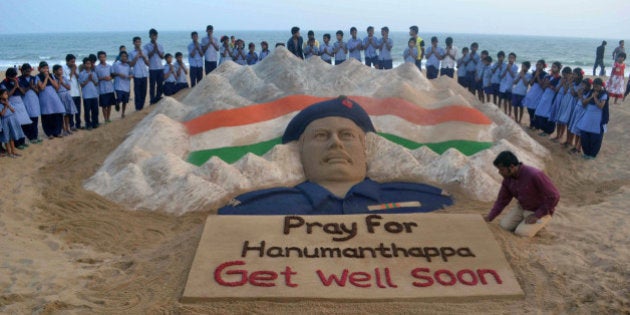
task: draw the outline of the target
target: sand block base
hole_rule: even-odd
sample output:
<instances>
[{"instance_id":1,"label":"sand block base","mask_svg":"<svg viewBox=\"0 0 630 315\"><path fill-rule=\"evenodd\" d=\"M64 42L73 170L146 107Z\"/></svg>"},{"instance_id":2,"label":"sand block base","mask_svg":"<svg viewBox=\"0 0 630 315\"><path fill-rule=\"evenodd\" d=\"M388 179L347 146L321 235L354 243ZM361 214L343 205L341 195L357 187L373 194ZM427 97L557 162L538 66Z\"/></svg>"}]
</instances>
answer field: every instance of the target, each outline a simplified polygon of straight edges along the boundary
<instances>
[{"instance_id":1,"label":"sand block base","mask_svg":"<svg viewBox=\"0 0 630 315\"><path fill-rule=\"evenodd\" d=\"M227 298L278 299L309 299L380 300L437 298L451 300L485 297L500 298L523 297L523 292L495 239L480 214L373 214L338 216L222 216L210 215L207 219L181 301L190 302Z\"/></svg>"}]
</instances>

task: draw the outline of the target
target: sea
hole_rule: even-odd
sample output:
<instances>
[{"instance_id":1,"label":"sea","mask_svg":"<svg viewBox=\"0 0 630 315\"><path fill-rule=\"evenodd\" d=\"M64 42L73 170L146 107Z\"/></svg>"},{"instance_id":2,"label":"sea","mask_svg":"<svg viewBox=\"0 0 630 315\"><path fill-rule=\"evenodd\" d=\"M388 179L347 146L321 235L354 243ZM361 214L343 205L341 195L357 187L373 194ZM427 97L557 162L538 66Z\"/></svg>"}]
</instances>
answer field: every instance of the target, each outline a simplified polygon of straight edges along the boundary
<instances>
[{"instance_id":1,"label":"sea","mask_svg":"<svg viewBox=\"0 0 630 315\"><path fill-rule=\"evenodd\" d=\"M537 60L544 59L550 68L552 62L559 61L566 66L583 68L586 74L592 74L596 48L604 40L608 41L604 61L607 73L612 67L612 52L617 45L619 39L603 38L599 39L589 38L500 35L472 34L454 34L437 33L433 34L419 34L429 46L431 36L436 36L439 40L439 46L444 47L444 40L449 36L453 38L455 47L461 52L461 48L475 42L479 43L479 52L486 49L496 61L496 54L502 50L507 54L513 52L517 54L517 63L529 61L534 65ZM29 62L35 69L40 61L46 61L50 66L65 63L66 54L71 53L75 55L78 61L101 50L107 52L109 60L113 62L119 50L119 46L124 45L129 49L133 48L132 39L135 35L143 38L143 44L149 41L147 31L123 32L16 34L0 35L0 71ZM286 43L290 36L290 31L244 31L215 31L215 36L219 38L224 35L233 36L244 40L246 44L254 42L259 52L261 40L269 42L270 50L274 49L276 43ZM187 61L187 46L190 42L190 31L160 31L158 40L168 53L182 52ZM392 52L394 67L404 62L402 55L409 39L408 32L389 32L394 42ZM335 31L320 31L315 31L316 39L322 42L322 35L329 32L334 40ZM358 36L362 38L367 35L361 31ZM206 33L199 31L201 39ZM305 32L301 35L306 38Z\"/></svg>"}]
</instances>

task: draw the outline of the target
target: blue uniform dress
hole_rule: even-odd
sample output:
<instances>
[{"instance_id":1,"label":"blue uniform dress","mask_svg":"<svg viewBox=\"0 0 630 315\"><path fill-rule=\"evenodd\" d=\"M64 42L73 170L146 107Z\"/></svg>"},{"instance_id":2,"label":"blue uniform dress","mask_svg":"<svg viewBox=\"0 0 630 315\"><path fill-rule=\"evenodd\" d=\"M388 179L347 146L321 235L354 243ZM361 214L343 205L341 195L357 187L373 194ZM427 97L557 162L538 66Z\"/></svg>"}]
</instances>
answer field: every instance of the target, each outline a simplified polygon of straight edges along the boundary
<instances>
[{"instance_id":1,"label":"blue uniform dress","mask_svg":"<svg viewBox=\"0 0 630 315\"><path fill-rule=\"evenodd\" d=\"M22 88L28 89L26 93L22 97L23 102L29 115L31 121L31 125L23 125L23 130L27 138L32 141L38 139L38 128L39 116L41 115L41 111L39 102L39 98L37 94L31 87L31 81L35 86L39 83L39 78L35 76L19 76L19 83Z\"/></svg>"},{"instance_id":2,"label":"blue uniform dress","mask_svg":"<svg viewBox=\"0 0 630 315\"><path fill-rule=\"evenodd\" d=\"M63 114L65 114L65 108L50 80L54 80L55 79L51 76L45 88L39 94L39 99L43 131L48 137L59 136L61 133L63 122ZM41 72L38 76L41 82L43 82L45 77Z\"/></svg>"},{"instance_id":3,"label":"blue uniform dress","mask_svg":"<svg viewBox=\"0 0 630 315\"><path fill-rule=\"evenodd\" d=\"M581 130L580 141L584 155L588 158L595 158L600 150L603 138L604 131L604 127L608 122L609 111L608 106L608 94L604 91L599 97L599 101L605 101L604 107L600 109L595 103L594 101L589 102L586 107L583 116L577 124L577 128Z\"/></svg>"},{"instance_id":4,"label":"blue uniform dress","mask_svg":"<svg viewBox=\"0 0 630 315\"><path fill-rule=\"evenodd\" d=\"M549 80L549 85L544 91L536 108L535 112L536 126L540 129L546 134L552 134L555 129L555 123L550 120L551 113L553 100L556 93L555 88L560 81L560 76L547 75L547 77Z\"/></svg>"},{"instance_id":5,"label":"blue uniform dress","mask_svg":"<svg viewBox=\"0 0 630 315\"><path fill-rule=\"evenodd\" d=\"M582 131L578 128L578 124L584 115L585 111L585 107L582 102L583 99L587 98L588 94L584 94L581 98L577 97L575 102L573 106L573 113L570 119L569 124L569 131L575 135L580 136Z\"/></svg>"},{"instance_id":6,"label":"blue uniform dress","mask_svg":"<svg viewBox=\"0 0 630 315\"><path fill-rule=\"evenodd\" d=\"M458 83L462 86L466 88L468 88L471 82L468 82L466 74L466 62L467 62L471 59L469 54L467 54L463 56L457 61L457 67Z\"/></svg>"},{"instance_id":7,"label":"blue uniform dress","mask_svg":"<svg viewBox=\"0 0 630 315\"><path fill-rule=\"evenodd\" d=\"M60 81L59 85L59 89L57 91L57 95L58 93L60 99L64 105L65 109L65 111L64 115L75 115L77 112L75 105L69 90L64 87ZM63 76L60 80L65 80ZM63 82L67 84L69 83L67 82Z\"/></svg>"},{"instance_id":8,"label":"blue uniform dress","mask_svg":"<svg viewBox=\"0 0 630 315\"><path fill-rule=\"evenodd\" d=\"M339 198L320 185L307 181L292 188L275 188L256 191L244 194L234 199L227 205L219 210L218 214L229 215L291 215L295 214L310 215L352 214L369 213L394 213L427 212L434 211L453 204L453 199L443 194L441 189L431 186L422 184L397 182L391 183L378 183L367 178L363 181L353 186L344 198Z\"/></svg>"},{"instance_id":9,"label":"blue uniform dress","mask_svg":"<svg viewBox=\"0 0 630 315\"><path fill-rule=\"evenodd\" d=\"M527 107L528 112L530 119L530 128L537 128L535 118L535 111L541 97L543 93L543 90L539 82L534 81L534 82L523 100L523 105ZM545 71L541 71L538 76L537 80L541 82L547 74ZM535 71L532 75L533 76L535 75Z\"/></svg>"},{"instance_id":10,"label":"blue uniform dress","mask_svg":"<svg viewBox=\"0 0 630 315\"><path fill-rule=\"evenodd\" d=\"M134 86L134 102L136 110L142 110L146 99L148 82L147 79L148 75L149 75L147 66L145 63L143 58L139 57L138 58L133 66ZM139 53L138 51L134 49L129 54L129 59L131 63ZM148 56L148 52L142 51L143 56Z\"/></svg>"},{"instance_id":11,"label":"blue uniform dress","mask_svg":"<svg viewBox=\"0 0 630 315\"><path fill-rule=\"evenodd\" d=\"M480 57L478 53L476 52L472 53L472 51L469 55L470 61L466 66L466 79L469 85L468 86L469 90L471 90L475 89L475 73L477 69L477 66L480 62Z\"/></svg>"},{"instance_id":12,"label":"blue uniform dress","mask_svg":"<svg viewBox=\"0 0 630 315\"><path fill-rule=\"evenodd\" d=\"M108 76L111 77L113 73L112 65L104 64L98 64L94 70L99 80L98 86L99 96L99 106L104 107L111 106L116 104L115 92L113 82L113 80L105 80L104 78Z\"/></svg>"},{"instance_id":13,"label":"blue uniform dress","mask_svg":"<svg viewBox=\"0 0 630 315\"><path fill-rule=\"evenodd\" d=\"M129 102L131 80L129 77L133 75L132 69L128 63L119 62L113 65L112 71L115 75L114 82L114 88L116 95L116 99L117 103L121 103L125 104ZM125 75L126 78L121 77L120 75Z\"/></svg>"},{"instance_id":14,"label":"blue uniform dress","mask_svg":"<svg viewBox=\"0 0 630 315\"><path fill-rule=\"evenodd\" d=\"M15 109L15 114L18 121L20 125L27 125L32 123L28 113L22 99L22 94L20 90L16 88L15 92L9 97L9 101ZM17 83L15 81L6 79L2 82L1 86L10 91L14 88Z\"/></svg>"},{"instance_id":15,"label":"blue uniform dress","mask_svg":"<svg viewBox=\"0 0 630 315\"><path fill-rule=\"evenodd\" d=\"M25 137L18 119L16 114L7 109L5 112L4 116L1 117L1 124L0 141L3 143L7 143L11 140L15 141ZM9 104L13 107L13 104L9 100ZM5 105L1 104L0 110Z\"/></svg>"},{"instance_id":16,"label":"blue uniform dress","mask_svg":"<svg viewBox=\"0 0 630 315\"><path fill-rule=\"evenodd\" d=\"M268 50L262 50L259 55L259 61L258 59L259 63L261 61L270 54L270 51Z\"/></svg>"},{"instance_id":17,"label":"blue uniform dress","mask_svg":"<svg viewBox=\"0 0 630 315\"><path fill-rule=\"evenodd\" d=\"M97 128L99 126L98 115L98 92L97 88L98 82L97 74L92 71L89 72L83 69L79 75L79 82L82 86L82 92L84 111L84 117L85 125L87 129ZM90 80L90 74L92 75Z\"/></svg>"},{"instance_id":18,"label":"blue uniform dress","mask_svg":"<svg viewBox=\"0 0 630 315\"><path fill-rule=\"evenodd\" d=\"M559 112L561 103L567 92L564 87L565 86L561 86L556 94L552 104L549 120L553 122L557 122L558 120Z\"/></svg>"},{"instance_id":19,"label":"blue uniform dress","mask_svg":"<svg viewBox=\"0 0 630 315\"><path fill-rule=\"evenodd\" d=\"M579 86L579 82L578 84L574 84L570 85L569 89L563 97L558 110L557 118L557 122L566 126L569 122L574 108L574 105L576 101L576 97L571 92L572 90L576 91Z\"/></svg>"}]
</instances>

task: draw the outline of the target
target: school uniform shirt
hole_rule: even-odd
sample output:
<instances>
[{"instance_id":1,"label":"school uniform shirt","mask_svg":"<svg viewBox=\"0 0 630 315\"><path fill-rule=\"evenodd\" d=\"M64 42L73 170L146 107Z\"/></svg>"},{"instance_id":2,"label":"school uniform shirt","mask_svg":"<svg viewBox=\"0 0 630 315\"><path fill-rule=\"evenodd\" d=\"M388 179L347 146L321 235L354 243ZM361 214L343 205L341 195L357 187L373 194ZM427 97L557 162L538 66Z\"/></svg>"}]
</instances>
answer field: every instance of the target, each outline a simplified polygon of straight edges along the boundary
<instances>
[{"instance_id":1,"label":"school uniform shirt","mask_svg":"<svg viewBox=\"0 0 630 315\"><path fill-rule=\"evenodd\" d=\"M506 64L503 62L501 63L495 63L493 67L492 68L491 72L493 72L491 80L491 84L500 84L501 80L500 75L501 77L501 74L504 70Z\"/></svg>"},{"instance_id":2,"label":"school uniform shirt","mask_svg":"<svg viewBox=\"0 0 630 315\"><path fill-rule=\"evenodd\" d=\"M427 59L426 64L427 68L428 66L432 66L438 69L440 68L440 61L437 56L435 53L438 53L441 57L444 53L444 49L440 47L436 47L430 46L429 47L425 49L425 56L429 55L430 53L435 52L434 54L431 54Z\"/></svg>"},{"instance_id":3,"label":"school uniform shirt","mask_svg":"<svg viewBox=\"0 0 630 315\"><path fill-rule=\"evenodd\" d=\"M107 76L112 76L112 66L105 64L98 64L95 68L96 75L98 76L99 82L98 86L99 94L106 94L114 92L113 80L107 81L102 79Z\"/></svg>"},{"instance_id":4,"label":"school uniform shirt","mask_svg":"<svg viewBox=\"0 0 630 315\"><path fill-rule=\"evenodd\" d=\"M370 37L365 37L363 41L364 52L365 58L374 58L378 57L377 53L377 49L373 46L378 46L379 40L376 36L372 36L372 44L368 44L369 42Z\"/></svg>"},{"instance_id":5,"label":"school uniform shirt","mask_svg":"<svg viewBox=\"0 0 630 315\"><path fill-rule=\"evenodd\" d=\"M512 90L512 94L521 95L526 95L528 88L528 87L527 83L531 80L532 76L532 74L528 72L528 73L524 74L526 75L514 85ZM519 72L515 78L516 79L520 74Z\"/></svg>"},{"instance_id":6,"label":"school uniform shirt","mask_svg":"<svg viewBox=\"0 0 630 315\"><path fill-rule=\"evenodd\" d=\"M382 42L383 44L379 52L379 60L392 60L391 52L391 48L393 48L393 41L391 38L387 38L385 41L382 37L378 42L379 46Z\"/></svg>"},{"instance_id":7,"label":"school uniform shirt","mask_svg":"<svg viewBox=\"0 0 630 315\"><path fill-rule=\"evenodd\" d=\"M346 43L342 41L341 42L337 41L333 44L333 50L337 50L337 52L335 54L335 61L342 61L347 59L346 54L344 50L344 47L346 47Z\"/></svg>"},{"instance_id":8,"label":"school uniform shirt","mask_svg":"<svg viewBox=\"0 0 630 315\"><path fill-rule=\"evenodd\" d=\"M407 47L404 51L403 54L404 61L407 62L414 63L415 65L415 61L417 57L418 52L416 47L415 46L412 48Z\"/></svg>"},{"instance_id":9,"label":"school uniform shirt","mask_svg":"<svg viewBox=\"0 0 630 315\"><path fill-rule=\"evenodd\" d=\"M479 57L478 53L469 53L469 57L472 61L467 64L466 69L467 72L474 72L476 69L477 65L480 61L480 57Z\"/></svg>"},{"instance_id":10,"label":"school uniform shirt","mask_svg":"<svg viewBox=\"0 0 630 315\"><path fill-rule=\"evenodd\" d=\"M348 192L344 198L337 197L323 187L315 183L307 181L291 188L284 187L261 190L244 194L235 198L226 206L218 210L218 214L223 215L286 215L293 214L316 215L330 215L368 213L395 213L428 212L440 209L453 203L452 199L439 188L423 184L398 182L388 183L378 183L367 178L365 180L353 186Z\"/></svg>"},{"instance_id":11,"label":"school uniform shirt","mask_svg":"<svg viewBox=\"0 0 630 315\"><path fill-rule=\"evenodd\" d=\"M226 61L228 60L232 60L232 57L228 54L232 52L232 48L224 46L220 46L220 57L219 64L221 64Z\"/></svg>"},{"instance_id":12,"label":"school uniform shirt","mask_svg":"<svg viewBox=\"0 0 630 315\"><path fill-rule=\"evenodd\" d=\"M80 97L81 95L78 80L78 74L76 75L71 75L71 69L66 65L68 64L64 64L62 67L63 71L63 76L66 83L67 81L70 85L70 93L71 97Z\"/></svg>"},{"instance_id":13,"label":"school uniform shirt","mask_svg":"<svg viewBox=\"0 0 630 315\"><path fill-rule=\"evenodd\" d=\"M470 58L469 54L466 54L459 59L458 64L457 73L458 77L465 77L466 75L466 68L465 64Z\"/></svg>"},{"instance_id":14,"label":"school uniform shirt","mask_svg":"<svg viewBox=\"0 0 630 315\"><path fill-rule=\"evenodd\" d=\"M143 58L139 57L136 62L132 68L134 78L144 78L148 77L148 67L145 63ZM134 60L137 54L138 56L138 51L135 49L128 53L130 62L133 58ZM144 56L148 57L148 53L147 51L143 49L142 51Z\"/></svg>"},{"instance_id":15,"label":"school uniform shirt","mask_svg":"<svg viewBox=\"0 0 630 315\"><path fill-rule=\"evenodd\" d=\"M248 65L255 65L258 60L258 56L256 52L248 52L246 56L246 60Z\"/></svg>"},{"instance_id":16,"label":"school uniform shirt","mask_svg":"<svg viewBox=\"0 0 630 315\"><path fill-rule=\"evenodd\" d=\"M157 43L156 44L150 43L148 43L144 45L144 49L147 53L146 55L149 59L149 69L152 70L162 70L163 66L162 59L157 52L155 53L150 57L150 53L154 50L155 46L156 45L157 45L157 49L160 54L164 55L164 50L161 44Z\"/></svg>"},{"instance_id":17,"label":"school uniform shirt","mask_svg":"<svg viewBox=\"0 0 630 315\"><path fill-rule=\"evenodd\" d=\"M88 72L84 69L79 75L79 82L81 85L86 84L82 88L82 95L84 99L98 98L99 94L97 88L98 83L98 79L97 74L92 71ZM84 84L88 81L90 72L92 75L92 80L88 82L90 83Z\"/></svg>"},{"instance_id":18,"label":"school uniform shirt","mask_svg":"<svg viewBox=\"0 0 630 315\"><path fill-rule=\"evenodd\" d=\"M22 98L23 102L30 117L39 117L41 114L41 112L38 95L33 89L30 89L30 82L32 81L36 86L39 82L39 78L36 76L20 76L18 80L19 84L22 88L27 88L28 90Z\"/></svg>"},{"instance_id":19,"label":"school uniform shirt","mask_svg":"<svg viewBox=\"0 0 630 315\"><path fill-rule=\"evenodd\" d=\"M218 61L218 52L212 44L210 44L207 49L204 55L205 61L211 62L215 61L214 62ZM210 42L210 38L207 36L203 38L201 43L203 47L207 46ZM213 37L212 40L218 47L220 44L216 37Z\"/></svg>"},{"instance_id":20,"label":"school uniform shirt","mask_svg":"<svg viewBox=\"0 0 630 315\"><path fill-rule=\"evenodd\" d=\"M114 79L114 89L117 91L130 92L130 83L131 79L128 77L134 74L133 73L129 64L127 63L117 62L113 67L113 73L117 74ZM128 76L127 78L119 77L120 74Z\"/></svg>"},{"instance_id":21,"label":"school uniform shirt","mask_svg":"<svg viewBox=\"0 0 630 315\"><path fill-rule=\"evenodd\" d=\"M332 53L333 49L333 47L328 43L323 43L320 47L320 52L321 59L327 61L329 61L333 58L327 53Z\"/></svg>"},{"instance_id":22,"label":"school uniform shirt","mask_svg":"<svg viewBox=\"0 0 630 315\"><path fill-rule=\"evenodd\" d=\"M449 53L455 57L447 56L445 54L444 58L441 61L441 68L452 69L456 68L455 67L456 61L458 55L458 51L457 47L453 46L450 48L446 48L444 49L444 53ZM482 64L481 61L480 64Z\"/></svg>"},{"instance_id":23,"label":"school uniform shirt","mask_svg":"<svg viewBox=\"0 0 630 315\"><path fill-rule=\"evenodd\" d=\"M503 70L501 75L505 74L505 76L501 79L500 83L500 87L499 91L503 93L507 92L511 92L513 84L515 78L518 73L518 66L514 64L510 66L509 64L506 64ZM510 69L514 75L511 75L508 69Z\"/></svg>"},{"instance_id":24,"label":"school uniform shirt","mask_svg":"<svg viewBox=\"0 0 630 315\"><path fill-rule=\"evenodd\" d=\"M186 84L188 83L187 79L187 75L183 69L180 71L178 77L177 75L176 82L178 83L182 83ZM181 67L179 63L175 63L173 64L175 71L177 74L180 68Z\"/></svg>"},{"instance_id":25,"label":"school uniform shirt","mask_svg":"<svg viewBox=\"0 0 630 315\"><path fill-rule=\"evenodd\" d=\"M268 50L264 51L261 51L259 55L259 61L261 61L266 57L269 55L270 51Z\"/></svg>"},{"instance_id":26,"label":"school uniform shirt","mask_svg":"<svg viewBox=\"0 0 630 315\"><path fill-rule=\"evenodd\" d=\"M170 73L168 77L164 79L164 82L167 83L176 83L177 81L175 74ZM172 65L167 64L165 65L164 66L163 73L166 74L170 72L171 68L171 65L173 68L173 70L176 74L177 68L176 70L175 65Z\"/></svg>"},{"instance_id":27,"label":"school uniform shirt","mask_svg":"<svg viewBox=\"0 0 630 315\"><path fill-rule=\"evenodd\" d=\"M314 56L318 55L318 48L314 46L313 47L309 46L306 46L304 50L304 54L306 59L308 59Z\"/></svg>"},{"instance_id":28,"label":"school uniform shirt","mask_svg":"<svg viewBox=\"0 0 630 315\"><path fill-rule=\"evenodd\" d=\"M200 43L196 43L198 44L196 46L194 42L192 42L187 46L188 52L188 56L189 66L198 68L203 67L203 49ZM193 57L193 53L194 51L194 55Z\"/></svg>"},{"instance_id":29,"label":"school uniform shirt","mask_svg":"<svg viewBox=\"0 0 630 315\"><path fill-rule=\"evenodd\" d=\"M483 87L489 87L491 84L491 79L493 75L491 70L493 65L491 64L487 64L486 66L484 63L481 71L481 75L482 83Z\"/></svg>"},{"instance_id":30,"label":"school uniform shirt","mask_svg":"<svg viewBox=\"0 0 630 315\"><path fill-rule=\"evenodd\" d=\"M356 38L350 38L347 43L347 47L349 51L349 58L353 58L359 61L361 61L361 52L359 48L357 48L361 45L362 41L363 40Z\"/></svg>"},{"instance_id":31,"label":"school uniform shirt","mask_svg":"<svg viewBox=\"0 0 630 315\"><path fill-rule=\"evenodd\" d=\"M587 105L585 109L584 113L582 117L577 123L577 128L584 132L596 134L600 134L602 125L607 123L607 121L604 122L603 115L604 113L603 108L599 108L592 99ZM604 92L597 97L601 101L606 101L608 98L608 94ZM592 93L590 91L587 97L589 98Z\"/></svg>"}]
</instances>

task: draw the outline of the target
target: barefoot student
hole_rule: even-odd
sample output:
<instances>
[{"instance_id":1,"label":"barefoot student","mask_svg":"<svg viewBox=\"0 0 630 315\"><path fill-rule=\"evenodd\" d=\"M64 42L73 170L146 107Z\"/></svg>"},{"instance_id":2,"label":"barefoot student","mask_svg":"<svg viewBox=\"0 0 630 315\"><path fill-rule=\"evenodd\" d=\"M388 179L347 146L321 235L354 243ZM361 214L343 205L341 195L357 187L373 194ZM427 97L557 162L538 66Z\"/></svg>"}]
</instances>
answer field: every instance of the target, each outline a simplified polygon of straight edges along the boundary
<instances>
[{"instance_id":1,"label":"barefoot student","mask_svg":"<svg viewBox=\"0 0 630 315\"><path fill-rule=\"evenodd\" d=\"M127 104L129 102L130 90L131 78L133 78L133 73L128 61L128 53L124 51L119 53L119 61L113 66L114 84L114 88L116 96L116 103L115 107L116 111L122 110L121 114L121 118L124 118Z\"/></svg>"},{"instance_id":2,"label":"barefoot student","mask_svg":"<svg viewBox=\"0 0 630 315\"><path fill-rule=\"evenodd\" d=\"M484 218L488 222L494 220L515 197L518 202L512 208L501 220L499 226L520 236L532 237L549 223L559 200L559 192L548 177L540 170L522 163L518 159L511 151L502 151L493 162L500 175L504 178L496 201L492 209Z\"/></svg>"},{"instance_id":3,"label":"barefoot student","mask_svg":"<svg viewBox=\"0 0 630 315\"><path fill-rule=\"evenodd\" d=\"M0 90L0 120L1 124L0 133L0 139L2 143L4 143L9 157L14 158L21 156L21 155L17 153L14 142L17 140L25 137L19 122L15 113L16 111L9 101L8 91L3 86Z\"/></svg>"},{"instance_id":4,"label":"barefoot student","mask_svg":"<svg viewBox=\"0 0 630 315\"><path fill-rule=\"evenodd\" d=\"M99 105L102 109L103 114L105 123L111 122L110 116L111 114L111 106L116 105L116 100L114 92L113 79L112 73L113 74L111 65L107 64L107 54L103 51L99 51L97 55L100 62L94 69L99 81L98 87L99 93Z\"/></svg>"}]
</instances>

